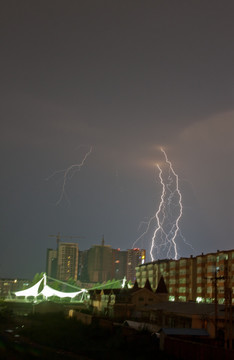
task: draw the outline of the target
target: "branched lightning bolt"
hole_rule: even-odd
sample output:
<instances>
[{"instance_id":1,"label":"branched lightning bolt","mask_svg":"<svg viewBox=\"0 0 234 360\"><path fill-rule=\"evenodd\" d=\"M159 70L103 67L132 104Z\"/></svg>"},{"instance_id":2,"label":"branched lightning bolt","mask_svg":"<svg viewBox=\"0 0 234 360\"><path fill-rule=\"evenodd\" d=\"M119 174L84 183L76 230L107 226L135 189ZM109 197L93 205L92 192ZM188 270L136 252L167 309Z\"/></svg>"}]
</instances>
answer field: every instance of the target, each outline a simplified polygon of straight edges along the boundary
<instances>
[{"instance_id":1,"label":"branched lightning bolt","mask_svg":"<svg viewBox=\"0 0 234 360\"><path fill-rule=\"evenodd\" d=\"M165 233L163 228L163 224L165 219L165 208L164 210L165 204L165 194L166 192L165 187L166 189L162 176L162 170L158 164L157 165L157 166L159 170L159 176L162 187L161 199L158 210L157 211L155 215L155 216L157 223L157 227L154 232L152 239L152 241L150 251L151 260L153 261L154 260L153 255L153 250L155 246L156 238L158 231L162 230L161 231L164 235ZM160 221L160 213L162 213L162 218Z\"/></svg>"},{"instance_id":2,"label":"branched lightning bolt","mask_svg":"<svg viewBox=\"0 0 234 360\"><path fill-rule=\"evenodd\" d=\"M177 193L178 197L178 200L179 214L176 218L174 225L173 223L172 235L174 231L174 234L171 239L172 244L173 244L175 254L175 258L176 260L178 256L177 247L175 240L179 230L179 222L181 218L183 213L182 198L181 191L180 193L179 186L179 181L178 176L175 172L172 166L172 164L168 159L166 152L161 148L161 150L163 153L165 157L166 163L169 164L170 170L173 174L175 178L175 189L174 193L171 193L172 195ZM169 197L169 198L171 202L171 197Z\"/></svg>"},{"instance_id":3,"label":"branched lightning bolt","mask_svg":"<svg viewBox=\"0 0 234 360\"><path fill-rule=\"evenodd\" d=\"M160 167L159 164L156 165L159 172L159 178L162 189L158 209L153 217L151 217L143 234L134 242L133 246L148 233L153 223L155 224L152 238L150 242L150 249L149 253L152 261L155 261L155 255L156 253L156 258L163 257L178 259L178 252L177 237L181 237L185 243L185 240L181 233L179 223L183 214L182 195L179 186L179 180L178 176L174 170L171 162L169 161L165 150L161 148L160 149L164 156L166 168Z\"/></svg>"},{"instance_id":4,"label":"branched lightning bolt","mask_svg":"<svg viewBox=\"0 0 234 360\"><path fill-rule=\"evenodd\" d=\"M74 164L65 169L56 171L47 178L46 180L48 180L57 174L62 173L64 173L63 177L63 181L61 193L59 198L57 202L56 201L56 205L60 205L59 204L62 200L64 196L66 196L65 188L67 183L67 180L70 180L74 175L77 171L80 171L86 160L89 155L91 154L92 150L92 145L89 150L85 155L80 164Z\"/></svg>"}]
</instances>

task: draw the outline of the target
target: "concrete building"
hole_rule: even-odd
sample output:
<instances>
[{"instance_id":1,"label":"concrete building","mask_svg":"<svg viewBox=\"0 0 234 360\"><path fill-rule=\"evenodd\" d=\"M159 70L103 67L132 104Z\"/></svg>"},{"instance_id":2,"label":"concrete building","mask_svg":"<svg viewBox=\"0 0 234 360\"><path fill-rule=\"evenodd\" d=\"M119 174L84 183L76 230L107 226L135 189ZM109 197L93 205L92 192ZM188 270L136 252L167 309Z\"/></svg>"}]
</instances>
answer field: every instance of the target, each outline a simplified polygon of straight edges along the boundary
<instances>
[{"instance_id":1,"label":"concrete building","mask_svg":"<svg viewBox=\"0 0 234 360\"><path fill-rule=\"evenodd\" d=\"M47 249L46 269L46 272L48 276L55 278L57 277L57 250L51 249Z\"/></svg>"},{"instance_id":2,"label":"concrete building","mask_svg":"<svg viewBox=\"0 0 234 360\"><path fill-rule=\"evenodd\" d=\"M88 256L88 250L80 251L79 249L78 264L78 280L82 282L83 283L89 282L88 275L88 260L87 262Z\"/></svg>"},{"instance_id":3,"label":"concrete building","mask_svg":"<svg viewBox=\"0 0 234 360\"><path fill-rule=\"evenodd\" d=\"M127 263L128 251L122 251L119 249L113 249L112 252L112 273L111 278L114 279L118 280L122 279L126 276L127 272Z\"/></svg>"},{"instance_id":4,"label":"concrete building","mask_svg":"<svg viewBox=\"0 0 234 360\"><path fill-rule=\"evenodd\" d=\"M67 281L70 277L83 283L101 283L113 279L120 280L126 277L127 280L134 282L136 278L136 274L135 270L136 266L145 262L145 250L136 248L127 250L114 249L109 245L105 245L104 236L100 245L93 245L90 249L81 251L78 250L78 244L75 243L57 242L57 250L51 249L47 249L46 270L47 275L60 280Z\"/></svg>"},{"instance_id":5,"label":"concrete building","mask_svg":"<svg viewBox=\"0 0 234 360\"><path fill-rule=\"evenodd\" d=\"M70 243L60 242L58 248L57 272L57 277L59 280L66 281L70 278L77 280L78 268L78 244L74 243Z\"/></svg>"},{"instance_id":6,"label":"concrete building","mask_svg":"<svg viewBox=\"0 0 234 360\"><path fill-rule=\"evenodd\" d=\"M127 270L126 277L128 281L130 281L135 282L136 278L136 270L135 270L138 265L146 263L145 262L145 255L146 257L145 250L143 249L136 248L132 249L128 249L127 252Z\"/></svg>"},{"instance_id":7,"label":"concrete building","mask_svg":"<svg viewBox=\"0 0 234 360\"><path fill-rule=\"evenodd\" d=\"M95 245L91 247L88 251L87 262L87 266L88 276L89 282L97 282L101 283L105 281L110 280L112 276L112 249L109 245L105 245L103 237L101 245Z\"/></svg>"},{"instance_id":8,"label":"concrete building","mask_svg":"<svg viewBox=\"0 0 234 360\"><path fill-rule=\"evenodd\" d=\"M159 260L145 264L136 267L136 278L139 286L143 286L148 278L153 289L157 287L160 277L163 276L166 285L169 293L169 300L174 301L192 301L212 303L217 298L217 303L222 304L228 301L234 303L234 250L216 251L216 253L202 254L196 257L184 258L177 260L171 260L167 259L163 260Z\"/></svg>"}]
</instances>

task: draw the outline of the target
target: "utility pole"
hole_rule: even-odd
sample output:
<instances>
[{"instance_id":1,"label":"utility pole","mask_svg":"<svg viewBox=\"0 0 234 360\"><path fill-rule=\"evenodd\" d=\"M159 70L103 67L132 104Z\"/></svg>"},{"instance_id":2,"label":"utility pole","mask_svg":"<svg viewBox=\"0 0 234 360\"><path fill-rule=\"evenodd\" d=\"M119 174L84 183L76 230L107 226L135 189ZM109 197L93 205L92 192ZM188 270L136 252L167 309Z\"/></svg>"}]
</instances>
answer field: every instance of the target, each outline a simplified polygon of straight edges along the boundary
<instances>
[{"instance_id":1,"label":"utility pole","mask_svg":"<svg viewBox=\"0 0 234 360\"><path fill-rule=\"evenodd\" d=\"M214 282L214 287L215 303L215 339L217 339L218 325L218 306L217 291L218 293L217 288L217 268L215 271L215 276L213 280Z\"/></svg>"},{"instance_id":2,"label":"utility pole","mask_svg":"<svg viewBox=\"0 0 234 360\"><path fill-rule=\"evenodd\" d=\"M215 339L217 339L218 331L218 293L217 284L218 280L223 280L226 278L223 276L217 276L217 274L219 270L216 266L214 276L215 277L209 278L212 281L213 281L214 287L214 300L215 312L214 317L215 317L214 321L215 329ZM205 278L205 279L209 279L207 278Z\"/></svg>"},{"instance_id":3,"label":"utility pole","mask_svg":"<svg viewBox=\"0 0 234 360\"><path fill-rule=\"evenodd\" d=\"M232 349L232 289L229 282L228 271L228 263L226 260L225 269L225 348L227 349L229 343L229 349Z\"/></svg>"},{"instance_id":4,"label":"utility pole","mask_svg":"<svg viewBox=\"0 0 234 360\"><path fill-rule=\"evenodd\" d=\"M223 280L226 278L223 276L217 276L217 272L219 271L219 268L216 267L215 270L215 276L212 280L214 281L214 285L215 301L215 337L217 340L218 330L218 296L217 281L219 280Z\"/></svg>"}]
</instances>

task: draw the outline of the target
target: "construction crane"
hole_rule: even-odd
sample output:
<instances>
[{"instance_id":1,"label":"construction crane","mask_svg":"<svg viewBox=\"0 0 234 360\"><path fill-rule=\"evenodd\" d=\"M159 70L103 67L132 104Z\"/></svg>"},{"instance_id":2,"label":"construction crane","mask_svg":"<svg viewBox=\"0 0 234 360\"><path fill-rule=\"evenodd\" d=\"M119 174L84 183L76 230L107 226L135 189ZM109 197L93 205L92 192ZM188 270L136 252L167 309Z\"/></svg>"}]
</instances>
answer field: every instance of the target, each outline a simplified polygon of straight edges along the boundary
<instances>
[{"instance_id":1,"label":"construction crane","mask_svg":"<svg viewBox=\"0 0 234 360\"><path fill-rule=\"evenodd\" d=\"M60 238L67 238L71 240L76 238L77 239L83 239L86 237L78 236L67 236L65 235L61 236L60 233L59 231L57 235L49 235L49 237L51 237L56 238L57 244L57 248L58 250L60 240L62 239Z\"/></svg>"}]
</instances>

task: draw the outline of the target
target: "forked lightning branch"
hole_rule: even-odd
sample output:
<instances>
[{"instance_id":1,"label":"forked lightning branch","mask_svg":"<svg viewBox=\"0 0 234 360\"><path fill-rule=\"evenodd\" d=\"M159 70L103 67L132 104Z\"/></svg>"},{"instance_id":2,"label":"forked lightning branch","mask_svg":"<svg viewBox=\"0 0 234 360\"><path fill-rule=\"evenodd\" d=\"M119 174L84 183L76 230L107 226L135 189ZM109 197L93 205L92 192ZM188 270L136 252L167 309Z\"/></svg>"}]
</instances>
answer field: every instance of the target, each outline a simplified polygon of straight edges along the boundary
<instances>
[{"instance_id":1,"label":"forked lightning branch","mask_svg":"<svg viewBox=\"0 0 234 360\"><path fill-rule=\"evenodd\" d=\"M149 236L150 230L153 234L148 241L149 243L149 252L151 260L152 261L162 258L167 258L178 259L178 237L182 238L183 242L185 240L181 234L180 227L180 221L183 214L182 195L179 186L179 179L164 149L162 147L161 151L164 157L164 164L156 164L161 187L161 194L156 213L150 219L146 224L146 229L133 244L133 248L137 242L142 239Z\"/></svg>"}]
</instances>

